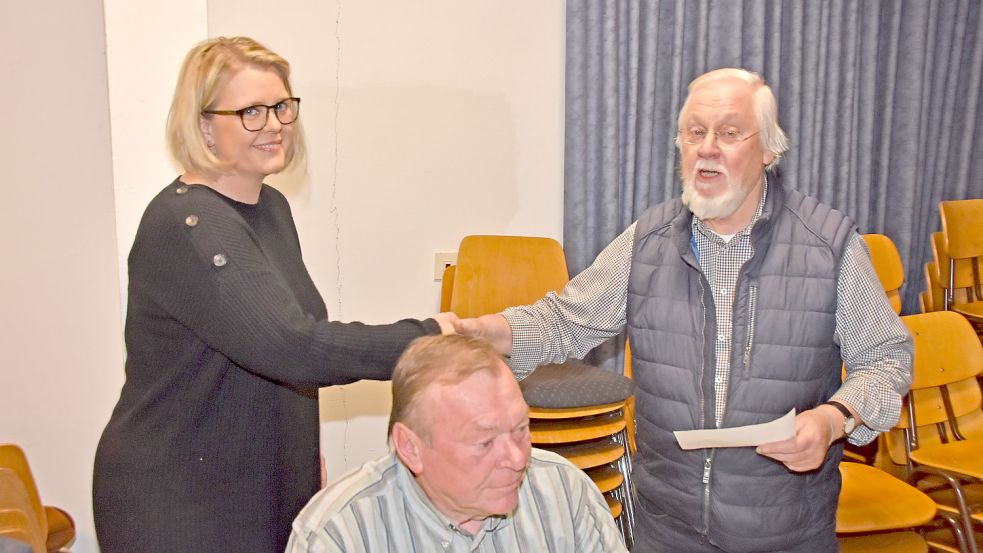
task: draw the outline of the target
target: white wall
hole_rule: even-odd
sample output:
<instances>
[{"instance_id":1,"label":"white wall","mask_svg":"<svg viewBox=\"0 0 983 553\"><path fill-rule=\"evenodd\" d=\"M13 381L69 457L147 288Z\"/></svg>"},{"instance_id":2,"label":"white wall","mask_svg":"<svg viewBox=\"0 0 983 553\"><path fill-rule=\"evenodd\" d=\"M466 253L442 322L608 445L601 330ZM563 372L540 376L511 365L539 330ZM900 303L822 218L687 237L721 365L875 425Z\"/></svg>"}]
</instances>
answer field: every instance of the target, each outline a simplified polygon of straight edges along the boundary
<instances>
[{"instance_id":1,"label":"white wall","mask_svg":"<svg viewBox=\"0 0 983 553\"><path fill-rule=\"evenodd\" d=\"M167 3L82 0L51 8L18 5L25 13L3 19L2 28L4 74L13 76L3 94L7 129L0 143L9 176L2 228L8 269L3 272L3 344L9 366L0 375L0 438L26 444L46 501L67 508L79 522L80 538L73 551L94 552L90 499L92 453L122 384L121 298L125 298L125 257L147 200L175 176L163 146L163 126L178 67L189 47L206 36L244 34L253 36L291 60L310 150L309 171L272 180L291 200L308 266L335 320L382 322L436 311L440 285L432 279L433 252L454 250L462 235L480 233L562 235L563 1L352 1L286 0L275 7L256 0L173 0ZM383 451L389 403L387 383L361 383L325 390L322 396L323 444L332 477Z\"/></svg>"},{"instance_id":2,"label":"white wall","mask_svg":"<svg viewBox=\"0 0 983 553\"><path fill-rule=\"evenodd\" d=\"M347 2L284 1L278 4L277 13L288 14L286 26L272 23L266 3L259 0L211 0L208 8L209 35L251 34L291 61L312 155L307 178L288 187L308 266L333 318L382 323L408 316L425 317L439 308L439 283L433 282L433 252L456 250L460 238L468 234L529 234L562 238L563 2L429 0L425 2L386 0ZM322 444L332 478L385 450L385 425L390 407L388 383L365 382L322 391Z\"/></svg>"},{"instance_id":3,"label":"white wall","mask_svg":"<svg viewBox=\"0 0 983 553\"><path fill-rule=\"evenodd\" d=\"M0 22L0 74L5 79L0 94L3 109L0 154L4 166L3 200L0 204L0 250L3 254L3 268L0 272L0 350L4 358L0 374L0 442L19 442L26 450L44 502L68 509L80 526L76 552L95 551L91 509L92 464L96 442L116 400L122 380L123 347L121 329L114 214L114 205L102 3L98 0L77 0L69 2L8 3Z\"/></svg>"},{"instance_id":4,"label":"white wall","mask_svg":"<svg viewBox=\"0 0 983 553\"><path fill-rule=\"evenodd\" d=\"M103 0L105 15L106 56L113 149L114 190L117 208L117 252L119 267L121 304L126 302L127 258L143 209L157 192L177 175L166 151L164 131L169 107L178 72L185 53L196 43L207 37L206 6L203 0L169 0L157 3L128 0Z\"/></svg>"}]
</instances>

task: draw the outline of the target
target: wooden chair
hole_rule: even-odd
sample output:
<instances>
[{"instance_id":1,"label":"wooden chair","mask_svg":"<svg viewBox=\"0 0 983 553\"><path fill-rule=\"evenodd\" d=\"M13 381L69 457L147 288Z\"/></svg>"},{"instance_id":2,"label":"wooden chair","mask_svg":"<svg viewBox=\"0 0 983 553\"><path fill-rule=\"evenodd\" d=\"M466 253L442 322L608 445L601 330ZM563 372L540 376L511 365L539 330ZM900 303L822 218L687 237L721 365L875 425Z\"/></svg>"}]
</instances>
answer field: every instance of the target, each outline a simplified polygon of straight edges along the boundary
<instances>
[{"instance_id":1,"label":"wooden chair","mask_svg":"<svg viewBox=\"0 0 983 553\"><path fill-rule=\"evenodd\" d=\"M933 260L935 271L932 281L938 285L942 292L942 296L937 310L947 310L946 301L962 304L972 302L972 291L970 287L972 282L972 265L968 259L959 259L951 260L948 254L945 234L941 231L932 234L932 244Z\"/></svg>"},{"instance_id":2,"label":"wooden chair","mask_svg":"<svg viewBox=\"0 0 983 553\"><path fill-rule=\"evenodd\" d=\"M983 272L980 267L983 262L983 199L971 199L969 200L947 201L940 202L939 207L945 241L946 251L949 257L948 292L946 296L946 308L962 314L979 329L983 326ZM969 292L968 302L959 302L952 293L953 289L966 287ZM959 272L954 268L957 260L965 260L972 270Z\"/></svg>"},{"instance_id":3,"label":"wooden chair","mask_svg":"<svg viewBox=\"0 0 983 553\"><path fill-rule=\"evenodd\" d=\"M921 312L926 313L934 311L940 311L945 309L945 292L939 281L939 268L934 260L924 264L924 275L926 286L925 290L920 293Z\"/></svg>"},{"instance_id":4,"label":"wooden chair","mask_svg":"<svg viewBox=\"0 0 983 553\"><path fill-rule=\"evenodd\" d=\"M27 549L33 553L46 553L44 537L26 489L19 476L10 469L0 468L0 537L23 543Z\"/></svg>"},{"instance_id":5,"label":"wooden chair","mask_svg":"<svg viewBox=\"0 0 983 553\"><path fill-rule=\"evenodd\" d=\"M451 299L455 274L456 274L456 266L452 264L446 267L445 268L442 276L441 291L440 312L446 312L451 310Z\"/></svg>"},{"instance_id":6,"label":"wooden chair","mask_svg":"<svg viewBox=\"0 0 983 553\"><path fill-rule=\"evenodd\" d=\"M587 472L605 496L629 547L634 519L630 481L631 469L626 418L624 412L631 395L631 382L628 378L573 360L564 363L541 366L519 383L530 409L532 443L537 446L556 451ZM499 312L507 307L532 304L550 292L560 292L569 278L562 246L552 238L474 235L465 237L459 247L456 265L445 270L441 304L462 317L472 317Z\"/></svg>"},{"instance_id":7,"label":"wooden chair","mask_svg":"<svg viewBox=\"0 0 983 553\"><path fill-rule=\"evenodd\" d=\"M23 450L15 444L0 444L0 468L9 469L19 477L28 495L34 516L38 522L44 541L46 551L53 553L58 551L72 543L75 538L75 526L74 522L68 513L56 507L42 505L34 478Z\"/></svg>"},{"instance_id":8,"label":"wooden chair","mask_svg":"<svg viewBox=\"0 0 983 553\"><path fill-rule=\"evenodd\" d=\"M929 496L901 480L873 467L859 463L843 462L840 466L842 485L836 516L841 552L850 553L866 553L880 551L899 553L925 553L929 550L925 539L912 529L932 522L936 513L936 505Z\"/></svg>"},{"instance_id":9,"label":"wooden chair","mask_svg":"<svg viewBox=\"0 0 983 553\"><path fill-rule=\"evenodd\" d=\"M915 339L914 379L897 426L898 430L887 434L887 449L893 461L902 464L908 480L930 495L937 503L940 511L957 515L968 543L966 550L975 553L979 550L974 535L974 521L983 521L983 505L977 501L983 482L983 412L981 408L981 390L976 378L983 367L983 348L971 326L963 316L950 310L902 317Z\"/></svg>"},{"instance_id":10,"label":"wooden chair","mask_svg":"<svg viewBox=\"0 0 983 553\"><path fill-rule=\"evenodd\" d=\"M888 237L882 234L862 234L870 253L873 266L889 300L896 313L900 314L902 305L900 290L904 283L904 269L901 257L893 241Z\"/></svg>"}]
</instances>

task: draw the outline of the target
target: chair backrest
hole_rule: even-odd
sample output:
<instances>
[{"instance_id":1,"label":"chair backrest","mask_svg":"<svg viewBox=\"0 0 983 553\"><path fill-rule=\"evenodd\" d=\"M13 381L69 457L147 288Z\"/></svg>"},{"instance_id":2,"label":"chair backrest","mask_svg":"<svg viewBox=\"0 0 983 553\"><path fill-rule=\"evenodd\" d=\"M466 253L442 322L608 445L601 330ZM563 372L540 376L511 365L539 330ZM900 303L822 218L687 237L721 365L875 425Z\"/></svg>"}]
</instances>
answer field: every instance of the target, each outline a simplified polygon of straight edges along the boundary
<instances>
[{"instance_id":1,"label":"chair backrest","mask_svg":"<svg viewBox=\"0 0 983 553\"><path fill-rule=\"evenodd\" d=\"M900 254L892 240L883 234L865 234L861 236L865 241L870 252L872 263L876 273L889 300L896 313L901 314L901 299L900 290L904 282L904 269Z\"/></svg>"},{"instance_id":2,"label":"chair backrest","mask_svg":"<svg viewBox=\"0 0 983 553\"><path fill-rule=\"evenodd\" d=\"M975 258L983 256L983 199L966 199L968 200L945 201L940 202L939 207L943 230L946 238L947 251L950 257L957 259Z\"/></svg>"},{"instance_id":3,"label":"chair backrest","mask_svg":"<svg viewBox=\"0 0 983 553\"><path fill-rule=\"evenodd\" d=\"M441 289L440 312L450 311L451 307L451 299L456 271L456 265L451 265L446 266L442 275Z\"/></svg>"},{"instance_id":4,"label":"chair backrest","mask_svg":"<svg viewBox=\"0 0 983 553\"><path fill-rule=\"evenodd\" d=\"M949 266L953 273L952 288L976 287L976 300L983 299L983 279L981 279L981 261L983 261L983 199L972 199L968 200L946 201L938 203L945 241L945 252L949 259ZM961 270L953 267L962 259L969 266ZM943 286L949 287L948 273L943 281Z\"/></svg>"},{"instance_id":5,"label":"chair backrest","mask_svg":"<svg viewBox=\"0 0 983 553\"><path fill-rule=\"evenodd\" d=\"M976 379L983 367L983 346L969 322L960 314L950 311L940 311L901 317L914 337L914 375L911 389L904 402L900 419L895 427L912 433L920 446L952 440L957 433L966 438L983 439L983 417L981 388ZM892 461L897 464L906 464L904 433L895 430L887 435L888 449ZM912 429L911 414L916 426Z\"/></svg>"},{"instance_id":6,"label":"chair backrest","mask_svg":"<svg viewBox=\"0 0 983 553\"><path fill-rule=\"evenodd\" d=\"M0 537L9 538L23 543L30 547L30 551L37 553L46 553L45 540L38 520L36 516L27 491L20 477L10 469L0 468Z\"/></svg>"},{"instance_id":7,"label":"chair backrest","mask_svg":"<svg viewBox=\"0 0 983 553\"><path fill-rule=\"evenodd\" d=\"M972 301L970 288L973 284L973 274L971 260L967 259L958 259L950 260L947 250L945 233L941 232L932 233L932 244L934 273L931 277L931 281L941 289L943 294L938 310L946 310L945 299L945 290L950 289L950 272L953 273L951 294L953 303L964 303Z\"/></svg>"},{"instance_id":8,"label":"chair backrest","mask_svg":"<svg viewBox=\"0 0 983 553\"><path fill-rule=\"evenodd\" d=\"M561 291L568 279L567 268L562 248L555 239L537 237L473 235L464 238L459 247L449 309L462 317L472 317L498 312L507 307L533 303L551 291Z\"/></svg>"},{"instance_id":9,"label":"chair backrest","mask_svg":"<svg viewBox=\"0 0 983 553\"><path fill-rule=\"evenodd\" d=\"M925 290L919 295L922 302L922 312L927 314L927 312L944 310L944 291L938 281L938 268L935 261L929 261L924 266Z\"/></svg>"},{"instance_id":10,"label":"chair backrest","mask_svg":"<svg viewBox=\"0 0 983 553\"><path fill-rule=\"evenodd\" d=\"M20 478L28 496L30 503L43 535L47 535L48 529L43 505L41 501L35 480L23 450L17 444L0 444L0 469L9 469Z\"/></svg>"}]
</instances>

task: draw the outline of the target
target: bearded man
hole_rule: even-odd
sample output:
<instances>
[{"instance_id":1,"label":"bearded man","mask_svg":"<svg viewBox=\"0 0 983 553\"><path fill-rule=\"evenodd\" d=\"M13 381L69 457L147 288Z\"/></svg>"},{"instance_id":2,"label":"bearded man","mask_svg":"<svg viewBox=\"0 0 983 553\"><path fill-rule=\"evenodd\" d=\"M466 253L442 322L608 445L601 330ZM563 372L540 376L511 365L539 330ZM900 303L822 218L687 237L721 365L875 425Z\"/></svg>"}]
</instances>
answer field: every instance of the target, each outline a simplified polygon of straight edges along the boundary
<instances>
[{"instance_id":1,"label":"bearded man","mask_svg":"<svg viewBox=\"0 0 983 553\"><path fill-rule=\"evenodd\" d=\"M866 248L851 218L783 184L772 171L789 144L778 122L777 100L761 76L743 69L725 68L695 78L679 115L676 144L681 153L682 197L652 206L558 294L551 294L534 304L459 322L458 331L490 338L520 379L539 365L582 355L628 326L636 390L637 450L633 463L636 504L635 550L649 552L836 552L835 519L843 441L864 445L895 424L912 377L912 340L881 288ZM682 450L672 431L737 427L770 421L796 408L795 435L787 440L749 447Z\"/></svg>"}]
</instances>

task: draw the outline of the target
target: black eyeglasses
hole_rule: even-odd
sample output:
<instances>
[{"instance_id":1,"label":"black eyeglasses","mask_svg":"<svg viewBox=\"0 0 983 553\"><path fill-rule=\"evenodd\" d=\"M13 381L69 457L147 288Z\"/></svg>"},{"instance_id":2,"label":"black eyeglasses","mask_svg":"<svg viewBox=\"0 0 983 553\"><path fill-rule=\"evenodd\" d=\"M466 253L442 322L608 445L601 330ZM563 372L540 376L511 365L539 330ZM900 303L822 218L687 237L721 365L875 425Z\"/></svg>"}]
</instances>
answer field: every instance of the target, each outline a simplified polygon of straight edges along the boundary
<instances>
[{"instance_id":1,"label":"black eyeglasses","mask_svg":"<svg viewBox=\"0 0 983 553\"><path fill-rule=\"evenodd\" d=\"M273 105L253 105L237 110L203 110L203 113L217 115L235 115L239 117L245 130L255 132L262 130L267 125L270 109L274 114L277 120L283 125L287 125L296 121L299 115L300 98L292 97L283 100Z\"/></svg>"}]
</instances>

